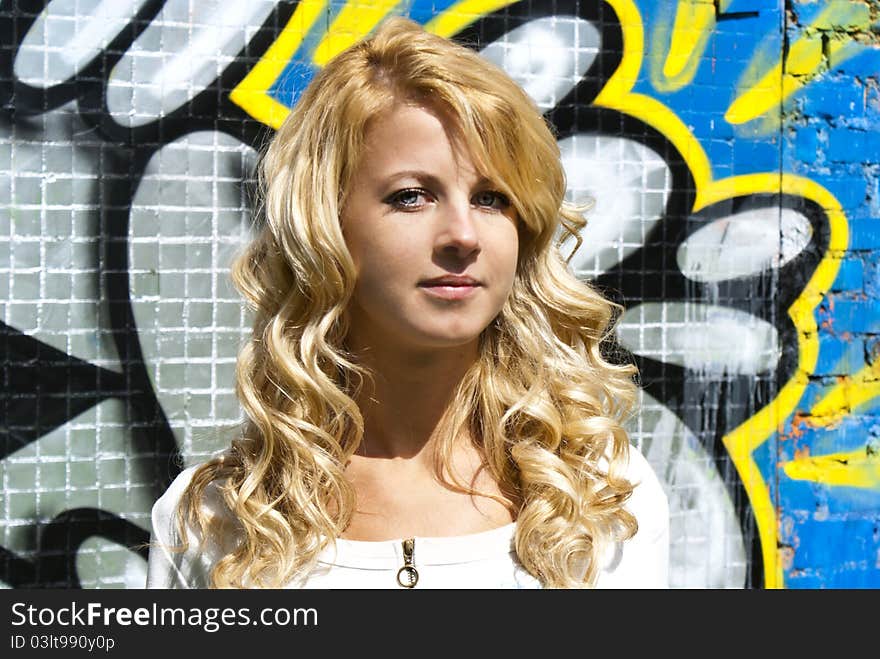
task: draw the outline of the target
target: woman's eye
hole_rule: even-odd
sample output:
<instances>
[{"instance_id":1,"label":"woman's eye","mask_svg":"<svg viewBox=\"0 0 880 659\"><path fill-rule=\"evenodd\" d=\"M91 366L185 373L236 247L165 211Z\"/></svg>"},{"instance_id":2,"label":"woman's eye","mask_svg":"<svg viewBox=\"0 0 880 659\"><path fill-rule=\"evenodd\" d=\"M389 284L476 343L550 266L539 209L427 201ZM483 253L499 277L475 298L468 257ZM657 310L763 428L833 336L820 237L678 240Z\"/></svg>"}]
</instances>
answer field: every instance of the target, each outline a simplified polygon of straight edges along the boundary
<instances>
[{"instance_id":1,"label":"woman's eye","mask_svg":"<svg viewBox=\"0 0 880 659\"><path fill-rule=\"evenodd\" d=\"M502 193L495 191L483 191L476 194L473 200L476 205L478 206L491 208L497 210L506 210L510 205L509 199Z\"/></svg>"},{"instance_id":2,"label":"woman's eye","mask_svg":"<svg viewBox=\"0 0 880 659\"><path fill-rule=\"evenodd\" d=\"M401 209L415 209L421 207L426 202L427 196L426 191L416 188L411 188L398 191L385 200L386 203Z\"/></svg>"}]
</instances>

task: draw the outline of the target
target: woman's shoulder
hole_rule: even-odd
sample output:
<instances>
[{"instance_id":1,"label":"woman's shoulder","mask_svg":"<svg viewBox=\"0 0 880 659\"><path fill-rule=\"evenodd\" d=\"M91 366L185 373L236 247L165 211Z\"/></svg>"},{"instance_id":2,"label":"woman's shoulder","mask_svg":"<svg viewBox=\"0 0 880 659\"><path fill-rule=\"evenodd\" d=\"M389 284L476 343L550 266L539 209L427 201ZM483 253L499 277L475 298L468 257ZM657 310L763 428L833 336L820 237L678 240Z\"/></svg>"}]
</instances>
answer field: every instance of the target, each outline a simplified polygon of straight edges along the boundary
<instances>
[{"instance_id":1,"label":"woman's shoulder","mask_svg":"<svg viewBox=\"0 0 880 659\"><path fill-rule=\"evenodd\" d=\"M182 525L186 536L181 537L180 526L181 503L189 486L201 464L195 464L183 469L154 503L151 511L152 539L148 563L147 588L182 588L205 587L213 564L221 554L228 538L213 537L205 543L197 530L188 522ZM200 510L206 519L228 518L229 514L223 500L218 481L214 480L207 485L198 503Z\"/></svg>"},{"instance_id":2,"label":"woman's shoulder","mask_svg":"<svg viewBox=\"0 0 880 659\"><path fill-rule=\"evenodd\" d=\"M159 498L155 502L153 506L154 514L158 512L164 516L169 516L175 511L182 497L184 492L191 482L196 470L200 465L194 464L180 471L174 478L170 484Z\"/></svg>"},{"instance_id":3,"label":"woman's shoulder","mask_svg":"<svg viewBox=\"0 0 880 659\"><path fill-rule=\"evenodd\" d=\"M626 503L626 508L639 520L640 524L657 518L664 519L668 518L669 510L668 498L658 475L638 446L630 443L628 447L627 460L624 466L623 477L633 485L633 491ZM607 469L610 463L610 446L600 462L600 466Z\"/></svg>"},{"instance_id":4,"label":"woman's shoulder","mask_svg":"<svg viewBox=\"0 0 880 659\"><path fill-rule=\"evenodd\" d=\"M627 479L635 486L627 507L639 522L640 528L644 526L658 526L652 522L668 525L669 511L669 504L667 495L658 475L638 446L630 445L629 458L627 469Z\"/></svg>"},{"instance_id":5,"label":"woman's shoulder","mask_svg":"<svg viewBox=\"0 0 880 659\"><path fill-rule=\"evenodd\" d=\"M597 583L598 588L669 588L669 556L670 522L668 497L656 472L638 447L630 445L626 476L633 485L633 492L624 506L636 519L638 526L635 535L622 543L617 543L611 556Z\"/></svg>"},{"instance_id":6,"label":"woman's shoulder","mask_svg":"<svg viewBox=\"0 0 880 659\"><path fill-rule=\"evenodd\" d=\"M205 463L196 463L181 470L159 498L154 503L152 509L152 520L154 530L173 528L185 493L192 481L197 470L202 467ZM204 512L211 514L221 514L225 508L219 490L219 482L215 479L206 486L204 495L199 503Z\"/></svg>"}]
</instances>

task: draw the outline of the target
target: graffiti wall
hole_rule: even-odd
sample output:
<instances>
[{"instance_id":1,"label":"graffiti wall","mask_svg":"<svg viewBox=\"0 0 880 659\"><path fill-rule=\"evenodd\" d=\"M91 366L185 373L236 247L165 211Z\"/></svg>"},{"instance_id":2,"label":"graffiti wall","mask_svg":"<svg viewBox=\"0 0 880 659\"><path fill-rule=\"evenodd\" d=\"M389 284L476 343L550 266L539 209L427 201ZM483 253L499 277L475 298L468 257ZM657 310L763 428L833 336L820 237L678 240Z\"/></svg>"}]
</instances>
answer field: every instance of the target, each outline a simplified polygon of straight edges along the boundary
<instances>
[{"instance_id":1,"label":"graffiti wall","mask_svg":"<svg viewBox=\"0 0 880 659\"><path fill-rule=\"evenodd\" d=\"M406 14L434 32L459 39L508 71L529 93L557 131L572 200L590 202L589 221L571 267L625 305L617 338L641 369L642 405L630 433L660 474L672 505L672 583L673 587L758 588L880 587L880 423L875 421L880 383L880 3L876 0L532 0L274 1L164 0L3 0L0 4L0 529L0 582L7 588L124 588L144 585L151 505L180 470L224 446L242 417L233 390L235 357L251 321L228 279L230 259L251 234L249 187L257 154L317 70L391 14Z\"/></svg>"}]
</instances>

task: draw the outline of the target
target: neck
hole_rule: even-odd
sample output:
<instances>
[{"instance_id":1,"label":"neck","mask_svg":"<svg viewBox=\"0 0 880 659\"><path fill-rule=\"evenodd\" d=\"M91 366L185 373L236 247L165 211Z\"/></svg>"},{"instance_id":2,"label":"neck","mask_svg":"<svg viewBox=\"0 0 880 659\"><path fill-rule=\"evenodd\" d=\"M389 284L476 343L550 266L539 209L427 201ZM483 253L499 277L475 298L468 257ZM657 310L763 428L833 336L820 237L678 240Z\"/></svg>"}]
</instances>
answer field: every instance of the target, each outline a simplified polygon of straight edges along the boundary
<instances>
[{"instance_id":1,"label":"neck","mask_svg":"<svg viewBox=\"0 0 880 659\"><path fill-rule=\"evenodd\" d=\"M429 449L440 438L442 417L452 403L455 391L466 372L478 358L478 339L466 345L437 349L406 349L399 346L379 346L375 344L368 349L351 346L363 365L369 368L374 375L374 383L367 379L357 401L364 418L364 440L357 454L367 457L388 458L416 458L431 459Z\"/></svg>"}]
</instances>

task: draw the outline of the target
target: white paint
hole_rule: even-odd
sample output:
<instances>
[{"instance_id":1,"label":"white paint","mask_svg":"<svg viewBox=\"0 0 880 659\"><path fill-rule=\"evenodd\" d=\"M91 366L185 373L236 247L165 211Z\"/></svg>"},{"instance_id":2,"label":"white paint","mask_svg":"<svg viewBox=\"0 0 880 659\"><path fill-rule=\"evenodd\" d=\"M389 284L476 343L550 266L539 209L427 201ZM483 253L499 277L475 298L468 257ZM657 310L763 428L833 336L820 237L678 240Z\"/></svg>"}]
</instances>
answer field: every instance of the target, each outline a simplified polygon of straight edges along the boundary
<instances>
[{"instance_id":1,"label":"white paint","mask_svg":"<svg viewBox=\"0 0 880 659\"><path fill-rule=\"evenodd\" d=\"M755 375L775 369L781 354L777 329L771 324L746 312L720 306L690 302L643 303L627 310L621 318L617 331L620 343L635 354L698 371L708 376L733 375Z\"/></svg>"},{"instance_id":2,"label":"white paint","mask_svg":"<svg viewBox=\"0 0 880 659\"><path fill-rule=\"evenodd\" d=\"M109 370L122 372L109 315L106 311L100 271L99 237L100 205L93 199L98 185L99 155L95 149L80 147L76 137L88 134L90 129L69 104L40 116L41 129L67 150L68 160L60 166L69 169L57 171L59 165L46 158L46 140L17 138L12 127L0 126L0 146L12 144L12 148L0 149L0 225L5 227L0 239L0 275L7 283L8 298L0 303L0 320L26 334L65 353ZM35 197L31 191L36 183L40 193Z\"/></svg>"},{"instance_id":3,"label":"white paint","mask_svg":"<svg viewBox=\"0 0 880 659\"><path fill-rule=\"evenodd\" d=\"M77 552L76 561L76 570L78 575L95 575L95 588L106 589L143 589L146 583L147 562L138 554L124 546L98 536L91 536L82 542Z\"/></svg>"},{"instance_id":4,"label":"white paint","mask_svg":"<svg viewBox=\"0 0 880 659\"><path fill-rule=\"evenodd\" d=\"M591 204L585 215L589 224L580 232L584 242L569 262L577 276L588 278L597 276L642 247L647 236L664 213L672 185L671 171L665 160L653 150L636 141L603 135L582 133L561 140L559 144L568 185L567 199L578 204ZM576 244L570 237L562 244L562 254L567 257Z\"/></svg>"},{"instance_id":5,"label":"white paint","mask_svg":"<svg viewBox=\"0 0 880 659\"><path fill-rule=\"evenodd\" d=\"M46 88L71 78L100 54L119 33L123 31L144 4L145 0L52 0L32 25L22 42L14 63L14 73L18 79L32 86Z\"/></svg>"},{"instance_id":6,"label":"white paint","mask_svg":"<svg viewBox=\"0 0 880 659\"><path fill-rule=\"evenodd\" d=\"M657 473L669 499L670 513L670 588L742 588L745 584L747 565L745 545L734 504L711 456L682 421L667 408L645 392L641 390L638 415L628 423L627 430Z\"/></svg>"},{"instance_id":7,"label":"white paint","mask_svg":"<svg viewBox=\"0 0 880 659\"><path fill-rule=\"evenodd\" d=\"M221 132L195 132L164 146L150 159L133 199L129 230L129 275L131 302L145 367L187 464L229 443L222 431L240 421L240 410L234 391L234 365L241 342L250 333L251 319L229 276L231 261L249 239L250 208L242 193L242 182L252 176L257 156L252 148Z\"/></svg>"},{"instance_id":8,"label":"white paint","mask_svg":"<svg viewBox=\"0 0 880 659\"><path fill-rule=\"evenodd\" d=\"M551 109L572 90L589 68L599 51L601 38L598 30L592 23L578 17L562 16L553 16L532 20L512 30L482 50L481 55L504 70L519 84L541 109Z\"/></svg>"},{"instance_id":9,"label":"white paint","mask_svg":"<svg viewBox=\"0 0 880 659\"><path fill-rule=\"evenodd\" d=\"M234 3L210 0L195 3L188 0L168 0L157 18L148 26L114 68L108 81L107 106L115 121L126 126L136 126L149 123L172 112L193 98L217 78L243 48L250 33L268 17L276 3L264 0Z\"/></svg>"},{"instance_id":10,"label":"white paint","mask_svg":"<svg viewBox=\"0 0 880 659\"><path fill-rule=\"evenodd\" d=\"M713 282L748 276L770 269L779 268L793 259L808 245L812 236L812 225L804 215L790 208L767 207L769 208L753 209L715 220L691 234L680 246L676 256L678 265L683 274L694 281Z\"/></svg>"}]
</instances>

